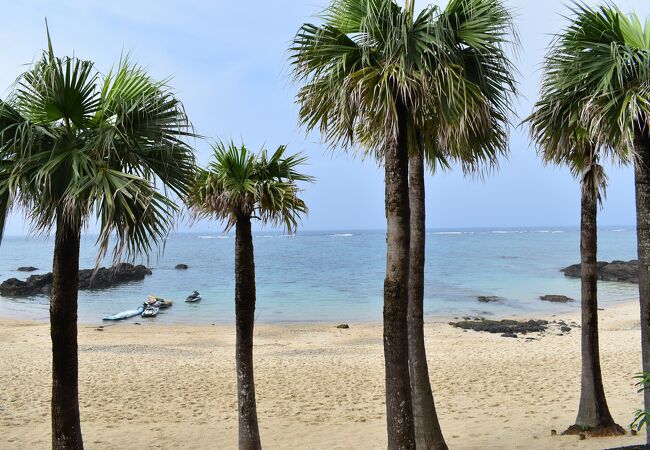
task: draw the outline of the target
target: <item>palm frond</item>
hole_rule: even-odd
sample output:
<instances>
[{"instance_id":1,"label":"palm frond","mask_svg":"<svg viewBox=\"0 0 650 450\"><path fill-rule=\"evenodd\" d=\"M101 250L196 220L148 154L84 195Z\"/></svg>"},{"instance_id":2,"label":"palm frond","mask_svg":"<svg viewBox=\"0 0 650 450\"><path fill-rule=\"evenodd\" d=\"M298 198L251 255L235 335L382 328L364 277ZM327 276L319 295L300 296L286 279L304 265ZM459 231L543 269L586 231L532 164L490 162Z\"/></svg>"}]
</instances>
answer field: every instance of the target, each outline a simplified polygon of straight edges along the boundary
<instances>
[{"instance_id":1,"label":"palm frond","mask_svg":"<svg viewBox=\"0 0 650 450\"><path fill-rule=\"evenodd\" d=\"M516 71L508 58L506 48L516 42L511 14L499 0L453 0L444 11L436 7L427 7L415 17L391 0L335 0L321 16L323 25L306 24L298 31L290 49L296 82L303 84L296 98L300 108L299 121L308 131L317 129L330 145L349 148L357 144L381 159L383 148L398 137L398 111L405 111L409 118L409 141L413 151L424 151L431 163L439 157L438 167L449 167L451 161L463 161L463 170L476 171L484 160L493 168L497 158L507 152L507 130L512 112L512 96L517 92L513 76ZM485 131L489 127L497 127L493 132Z\"/></svg>"},{"instance_id":2,"label":"palm frond","mask_svg":"<svg viewBox=\"0 0 650 450\"><path fill-rule=\"evenodd\" d=\"M237 146L232 141L228 143L216 142L213 146L213 158L206 169L200 169L197 173L195 183L188 200L195 218L213 217L225 223L226 230L232 228L240 217L257 217L261 222L276 226L283 225L288 232L294 232L302 215L309 211L304 202L299 196L300 192L296 182L311 182L314 178L300 172L297 168L306 162L306 158L298 154L285 156L286 146L281 146L271 154L264 149L257 155L250 153L245 146Z\"/></svg>"},{"instance_id":3,"label":"palm frond","mask_svg":"<svg viewBox=\"0 0 650 450\"><path fill-rule=\"evenodd\" d=\"M14 92L4 101L0 101L0 194L0 216L13 205L25 211L35 232L49 231L56 224L66 223L82 229L94 214L100 224L98 264L114 241L113 254L116 263L122 255L132 259L138 254L148 255L157 244L164 240L172 227L178 208L165 194L169 192L184 198L194 180L194 154L186 139L195 136L181 103L173 94L166 81L154 81L143 68L133 64L125 56L105 77L96 71L92 62L70 57L59 58L54 55L48 29L48 50L17 80Z\"/></svg>"},{"instance_id":4,"label":"palm frond","mask_svg":"<svg viewBox=\"0 0 650 450\"><path fill-rule=\"evenodd\" d=\"M650 44L645 43L645 33L638 18L624 15L616 6L609 4L598 7L591 7L583 3L574 3L570 9L569 24L552 42L545 60L540 99L535 105L533 113L524 121L530 124L531 134L544 161L568 166L575 177L580 179L584 190L602 199L605 194L607 179L599 160L607 160L620 164L629 164L633 156L631 140L635 127L647 120L650 104L644 105L650 73Z\"/></svg>"}]
</instances>

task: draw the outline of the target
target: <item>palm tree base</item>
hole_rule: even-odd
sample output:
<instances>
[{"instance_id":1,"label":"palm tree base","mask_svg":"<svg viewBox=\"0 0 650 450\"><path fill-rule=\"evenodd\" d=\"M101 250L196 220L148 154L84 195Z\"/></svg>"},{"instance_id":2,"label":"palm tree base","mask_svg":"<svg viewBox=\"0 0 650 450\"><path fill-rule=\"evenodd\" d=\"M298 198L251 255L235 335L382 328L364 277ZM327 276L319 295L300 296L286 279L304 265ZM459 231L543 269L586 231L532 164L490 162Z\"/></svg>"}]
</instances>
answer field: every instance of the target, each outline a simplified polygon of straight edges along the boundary
<instances>
[{"instance_id":1,"label":"palm tree base","mask_svg":"<svg viewBox=\"0 0 650 450\"><path fill-rule=\"evenodd\" d=\"M593 437L604 437L625 435L626 433L625 429L615 423L600 425L593 427L587 427L575 424L569 427L569 428L560 434L564 435L575 435L584 434Z\"/></svg>"}]
</instances>

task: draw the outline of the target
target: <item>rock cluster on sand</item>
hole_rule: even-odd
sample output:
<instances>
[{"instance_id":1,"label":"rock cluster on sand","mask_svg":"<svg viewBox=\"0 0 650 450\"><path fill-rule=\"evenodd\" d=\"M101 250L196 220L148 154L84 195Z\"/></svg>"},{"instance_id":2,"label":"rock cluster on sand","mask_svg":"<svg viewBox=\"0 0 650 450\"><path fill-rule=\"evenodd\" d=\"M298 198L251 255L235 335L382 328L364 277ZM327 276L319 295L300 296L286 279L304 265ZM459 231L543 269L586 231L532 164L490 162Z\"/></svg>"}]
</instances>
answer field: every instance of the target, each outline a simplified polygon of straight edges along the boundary
<instances>
[{"instance_id":1,"label":"rock cluster on sand","mask_svg":"<svg viewBox=\"0 0 650 450\"><path fill-rule=\"evenodd\" d=\"M79 271L79 290L98 289L106 289L124 283L143 280L145 276L152 274L150 269L142 265L135 266L127 263L122 263L117 266L109 268L89 269L84 269ZM0 295L11 297L23 297L39 295L50 295L53 277L52 273L40 275L33 275L29 277L24 281L13 278L7 280L0 284Z\"/></svg>"},{"instance_id":2,"label":"rock cluster on sand","mask_svg":"<svg viewBox=\"0 0 650 450\"><path fill-rule=\"evenodd\" d=\"M449 322L452 326L466 330L468 329L492 333L506 334L506 337L516 337L517 333L521 334L541 332L546 330L548 325L548 321L542 320L517 321L515 320L489 320L483 319L481 320L465 320L457 322Z\"/></svg>"},{"instance_id":3,"label":"rock cluster on sand","mask_svg":"<svg viewBox=\"0 0 650 450\"><path fill-rule=\"evenodd\" d=\"M598 279L605 281L627 282L632 283L638 283L638 260L625 261L615 260L610 263L602 261L597 262L598 270ZM565 276L575 278L581 278L581 264L575 264L560 270Z\"/></svg>"},{"instance_id":4,"label":"rock cluster on sand","mask_svg":"<svg viewBox=\"0 0 650 450\"><path fill-rule=\"evenodd\" d=\"M575 300L571 298L564 295L544 295L539 297L541 301L546 301L556 303L561 303L574 302Z\"/></svg>"}]
</instances>

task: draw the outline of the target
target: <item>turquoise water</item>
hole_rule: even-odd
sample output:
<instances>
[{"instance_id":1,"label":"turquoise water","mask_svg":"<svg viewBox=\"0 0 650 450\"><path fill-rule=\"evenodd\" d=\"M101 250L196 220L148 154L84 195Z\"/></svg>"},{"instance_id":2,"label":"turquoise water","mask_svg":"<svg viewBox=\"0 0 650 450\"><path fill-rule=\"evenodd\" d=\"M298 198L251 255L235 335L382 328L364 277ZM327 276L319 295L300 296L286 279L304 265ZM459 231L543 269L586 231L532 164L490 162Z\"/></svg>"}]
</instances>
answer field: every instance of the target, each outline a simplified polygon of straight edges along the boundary
<instances>
[{"instance_id":1,"label":"turquoise water","mask_svg":"<svg viewBox=\"0 0 650 450\"><path fill-rule=\"evenodd\" d=\"M425 311L428 315L460 315L467 314L494 315L558 313L578 309L580 304L558 305L541 302L538 297L545 294L562 294L579 299L580 281L565 278L559 269L579 261L579 233L577 229L549 228L548 229L434 230L427 231ZM263 231L254 234L258 301L255 319L260 322L355 322L380 320L382 312L382 290L385 265L385 232L379 231L300 232L296 237ZM79 318L82 323L100 323L103 316L134 308L151 293L175 300L174 306L153 320L159 323L230 323L234 321L234 236L229 234L174 234L168 241L163 255L148 262L154 273L143 281L104 291L81 291L79 301ZM27 277L14 269L20 266L31 265L44 269L36 273L51 271L52 239L7 237L0 248L0 278ZM635 231L628 227L602 229L599 233L599 260L636 259ZM43 297L17 300L0 297L0 316L48 320L48 299ZM603 306L638 297L636 285L599 282L599 297ZM95 258L94 239L86 236L82 241L81 268L93 267ZM506 299L503 304L482 304L477 302L477 295L496 295ZM195 289L202 293L203 301L197 304L186 304L183 299ZM186 271L174 270L177 263L187 263L191 268Z\"/></svg>"}]
</instances>

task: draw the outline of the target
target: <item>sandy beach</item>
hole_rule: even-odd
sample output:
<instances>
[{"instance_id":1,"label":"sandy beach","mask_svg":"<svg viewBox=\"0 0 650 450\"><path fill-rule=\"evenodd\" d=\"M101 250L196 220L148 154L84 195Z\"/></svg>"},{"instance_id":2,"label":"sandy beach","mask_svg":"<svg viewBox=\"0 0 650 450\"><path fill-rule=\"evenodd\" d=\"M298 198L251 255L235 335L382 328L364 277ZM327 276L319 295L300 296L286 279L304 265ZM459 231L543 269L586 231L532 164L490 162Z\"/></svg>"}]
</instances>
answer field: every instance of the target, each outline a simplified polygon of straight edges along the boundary
<instances>
[{"instance_id":1,"label":"sandy beach","mask_svg":"<svg viewBox=\"0 0 650 450\"><path fill-rule=\"evenodd\" d=\"M87 449L192 449L235 448L237 440L237 414L234 369L234 326L163 326L130 322L97 330L95 326L79 325L81 423ZM645 436L578 440L576 436L551 437L551 429L562 430L573 423L578 406L580 361L579 328L562 337L551 331L538 340L515 339L452 328L442 318L426 324L426 332L431 378L443 431L451 448L482 448L526 449L563 448L597 449L643 442ZM385 440L382 329L380 324L351 324L348 330L337 329L334 324L284 325L259 325L256 329L256 379L262 442L265 448L384 448ZM0 445L2 449L49 449L50 343L48 324L0 319ZM641 369L637 302L631 302L601 311L601 354L605 387L610 408L617 422L627 428L643 397L636 393L634 374ZM579 321L578 313L562 319Z\"/></svg>"}]
</instances>

